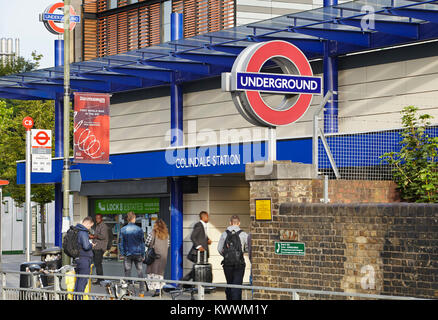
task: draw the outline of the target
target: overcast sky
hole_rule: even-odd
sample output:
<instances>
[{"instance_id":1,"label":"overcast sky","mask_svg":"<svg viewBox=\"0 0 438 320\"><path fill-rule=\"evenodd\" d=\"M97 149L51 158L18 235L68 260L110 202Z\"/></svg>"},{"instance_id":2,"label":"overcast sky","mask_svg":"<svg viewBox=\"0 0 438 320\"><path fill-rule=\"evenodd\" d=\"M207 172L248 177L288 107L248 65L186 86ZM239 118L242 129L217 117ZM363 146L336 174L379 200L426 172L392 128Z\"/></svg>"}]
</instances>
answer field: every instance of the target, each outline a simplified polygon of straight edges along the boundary
<instances>
[{"instance_id":1,"label":"overcast sky","mask_svg":"<svg viewBox=\"0 0 438 320\"><path fill-rule=\"evenodd\" d=\"M52 0L0 0L0 38L20 38L20 55L30 60L32 51L36 51L39 54L44 54L39 68L45 68L54 66L54 40L59 37L52 34L44 27L43 23L39 21L39 16L49 5L62 1Z\"/></svg>"}]
</instances>

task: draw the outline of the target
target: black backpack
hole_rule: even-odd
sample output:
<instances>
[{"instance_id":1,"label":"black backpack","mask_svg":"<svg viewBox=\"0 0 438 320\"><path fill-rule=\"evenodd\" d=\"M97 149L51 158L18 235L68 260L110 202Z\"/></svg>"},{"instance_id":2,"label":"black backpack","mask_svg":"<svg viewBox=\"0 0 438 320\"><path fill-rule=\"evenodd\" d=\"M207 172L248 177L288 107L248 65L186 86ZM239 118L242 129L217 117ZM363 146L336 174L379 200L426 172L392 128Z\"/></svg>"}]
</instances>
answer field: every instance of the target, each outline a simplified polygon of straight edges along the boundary
<instances>
[{"instance_id":1,"label":"black backpack","mask_svg":"<svg viewBox=\"0 0 438 320\"><path fill-rule=\"evenodd\" d=\"M227 236L224 244L223 251L223 255L224 259L221 263L225 266L240 266L245 265L240 237L241 229L238 232L226 230Z\"/></svg>"},{"instance_id":2,"label":"black backpack","mask_svg":"<svg viewBox=\"0 0 438 320\"><path fill-rule=\"evenodd\" d=\"M108 241L106 250L110 250L112 246L114 238L114 235L112 231L112 228L107 225L106 228L107 226L108 236Z\"/></svg>"},{"instance_id":3,"label":"black backpack","mask_svg":"<svg viewBox=\"0 0 438 320\"><path fill-rule=\"evenodd\" d=\"M62 246L65 253L67 255L72 258L76 258L79 257L79 250L78 235L79 231L76 227L72 226L70 226L70 228L64 236Z\"/></svg>"}]
</instances>

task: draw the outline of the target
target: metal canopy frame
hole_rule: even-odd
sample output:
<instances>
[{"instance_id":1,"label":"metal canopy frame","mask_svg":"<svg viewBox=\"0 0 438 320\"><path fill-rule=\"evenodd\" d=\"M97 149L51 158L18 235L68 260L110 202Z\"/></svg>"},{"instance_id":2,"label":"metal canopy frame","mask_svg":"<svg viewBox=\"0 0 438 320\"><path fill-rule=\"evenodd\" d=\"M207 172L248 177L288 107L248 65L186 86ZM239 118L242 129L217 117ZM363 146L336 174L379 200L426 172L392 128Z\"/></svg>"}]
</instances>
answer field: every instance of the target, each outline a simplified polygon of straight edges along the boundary
<instances>
[{"instance_id":1,"label":"metal canopy frame","mask_svg":"<svg viewBox=\"0 0 438 320\"><path fill-rule=\"evenodd\" d=\"M438 1L390 0L360 0L286 15L233 28L173 41L116 55L71 64L71 86L73 91L87 91L113 93L185 82L218 75L222 72L229 72L238 54L248 46L253 43L279 39L290 42L300 48L309 59L323 58L324 52L324 42L331 41L337 43L330 52L330 56L335 56L381 48L438 39ZM63 92L63 65L9 76L0 77L0 98L27 100L55 99L56 95Z\"/></svg>"}]
</instances>

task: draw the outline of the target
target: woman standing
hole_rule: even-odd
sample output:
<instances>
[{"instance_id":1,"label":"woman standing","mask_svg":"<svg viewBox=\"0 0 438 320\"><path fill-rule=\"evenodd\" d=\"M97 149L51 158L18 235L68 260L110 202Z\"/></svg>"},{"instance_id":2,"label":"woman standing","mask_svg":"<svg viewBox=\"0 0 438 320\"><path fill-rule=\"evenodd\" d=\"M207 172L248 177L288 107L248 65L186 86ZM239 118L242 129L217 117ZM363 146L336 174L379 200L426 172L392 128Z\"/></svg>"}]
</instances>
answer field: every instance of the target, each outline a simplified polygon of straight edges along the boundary
<instances>
[{"instance_id":1,"label":"woman standing","mask_svg":"<svg viewBox=\"0 0 438 320\"><path fill-rule=\"evenodd\" d=\"M152 232L148 236L145 243L147 247L154 247L156 253L159 257L152 264L148 265L146 270L148 279L164 279L164 271L166 267L169 243L169 236L168 229L165 223L162 219L158 219L155 223ZM147 282L148 288L155 290L153 297L160 295L160 291L164 284L163 282L151 281L152 282Z\"/></svg>"}]
</instances>

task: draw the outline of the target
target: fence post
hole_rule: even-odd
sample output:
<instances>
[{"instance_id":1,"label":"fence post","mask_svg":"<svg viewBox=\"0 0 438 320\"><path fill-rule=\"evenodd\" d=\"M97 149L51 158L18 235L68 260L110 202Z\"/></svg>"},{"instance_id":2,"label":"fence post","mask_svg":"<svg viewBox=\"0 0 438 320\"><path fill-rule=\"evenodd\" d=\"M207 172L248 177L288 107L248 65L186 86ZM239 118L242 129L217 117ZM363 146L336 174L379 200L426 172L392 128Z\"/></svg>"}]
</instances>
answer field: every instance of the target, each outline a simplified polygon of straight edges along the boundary
<instances>
[{"instance_id":1,"label":"fence post","mask_svg":"<svg viewBox=\"0 0 438 320\"><path fill-rule=\"evenodd\" d=\"M1 300L5 300L5 291L4 287L6 286L6 273L2 272L1 273L0 285L1 289Z\"/></svg>"},{"instance_id":2,"label":"fence post","mask_svg":"<svg viewBox=\"0 0 438 320\"><path fill-rule=\"evenodd\" d=\"M56 275L54 275L54 299L56 300L60 300L60 296L58 292L60 291L60 277Z\"/></svg>"},{"instance_id":3,"label":"fence post","mask_svg":"<svg viewBox=\"0 0 438 320\"><path fill-rule=\"evenodd\" d=\"M204 287L200 284L198 284L198 300L204 300L205 296L204 295Z\"/></svg>"}]
</instances>

